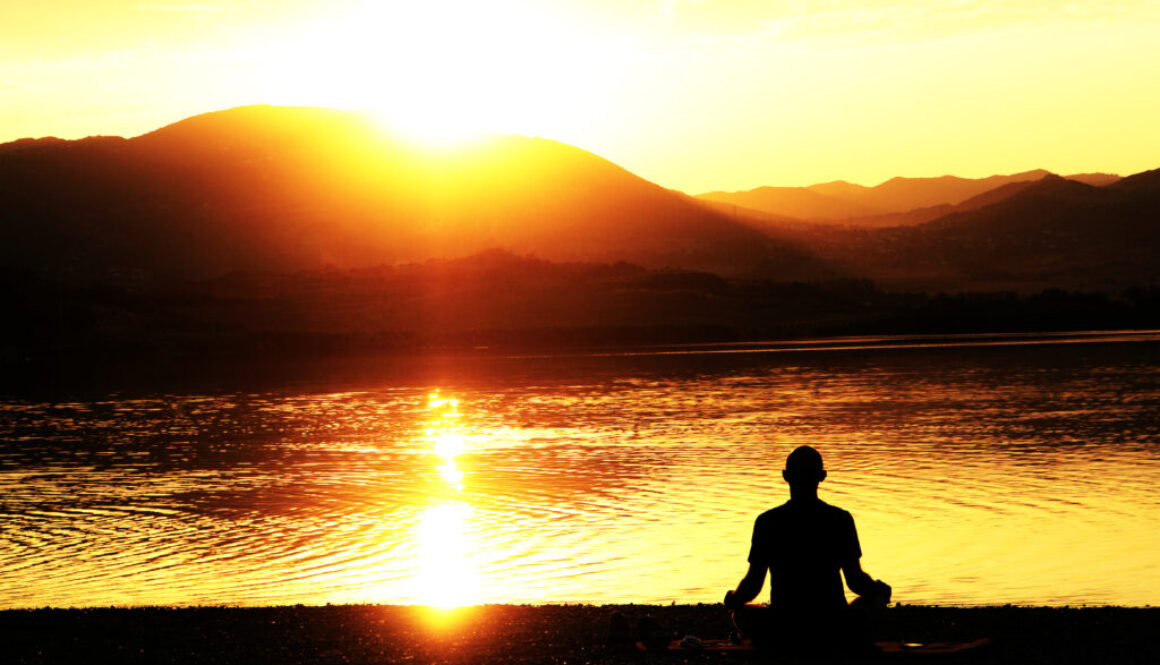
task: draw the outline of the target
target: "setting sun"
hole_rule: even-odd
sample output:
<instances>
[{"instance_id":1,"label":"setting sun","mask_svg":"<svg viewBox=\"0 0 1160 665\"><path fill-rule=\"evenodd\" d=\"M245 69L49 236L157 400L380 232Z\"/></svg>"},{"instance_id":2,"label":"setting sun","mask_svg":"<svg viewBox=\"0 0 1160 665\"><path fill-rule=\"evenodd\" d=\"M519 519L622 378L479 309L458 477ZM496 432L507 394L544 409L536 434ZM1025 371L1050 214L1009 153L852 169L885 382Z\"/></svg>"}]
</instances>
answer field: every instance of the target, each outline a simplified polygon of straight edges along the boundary
<instances>
[{"instance_id":1,"label":"setting sun","mask_svg":"<svg viewBox=\"0 0 1160 665\"><path fill-rule=\"evenodd\" d=\"M551 134L572 133L587 122L593 99L588 83L595 77L607 80L614 73L609 46L596 53L581 28L526 2L479 3L462 0L437 0L419 3L363 3L306 23L293 30L290 49L280 50L275 66L276 96L365 110L378 118L391 132L428 147L443 148L469 143L492 133Z\"/></svg>"},{"instance_id":2,"label":"setting sun","mask_svg":"<svg viewBox=\"0 0 1160 665\"><path fill-rule=\"evenodd\" d=\"M1157 6L1140 0L1079 7L1059 0L1028 3L970 2L946 6L920 2L732 3L683 1L628 3L609 0L497 1L289 0L283 3L64 2L13 7L0 27L0 141L47 135L75 138L100 133L136 135L198 112L259 103L366 109L401 137L429 148L452 148L491 132L543 136L591 150L658 184L690 193L771 185L804 185L838 179L872 185L895 176L980 176L1038 168L1060 173L1098 171L1125 174L1149 168L1160 140L1153 121L1160 109L1157 60Z\"/></svg>"},{"instance_id":3,"label":"setting sun","mask_svg":"<svg viewBox=\"0 0 1160 665\"><path fill-rule=\"evenodd\" d=\"M700 604L694 637L725 647L728 610L761 600L847 630L839 573L870 615L893 602L956 605L1157 605L1160 587L1160 135L1160 2L841 0L58 0L8 3L0 21L0 272L9 324L0 335L0 634L22 635L3 662L100 662L85 635L118 627L109 653L180 663L208 657L155 650L169 642L231 661L474 662L471 651L521 649L542 634L545 650L529 661L592 660L590 621L570 623L583 640L527 628L526 616L565 617L583 605ZM369 602L399 606L373 614L433 618L434 631L350 620ZM237 634L203 629L217 611L243 627ZM669 647L642 621L644 647ZM339 630L289 606L316 606ZM171 641L153 622L195 631ZM315 641L284 651L277 633Z\"/></svg>"}]
</instances>

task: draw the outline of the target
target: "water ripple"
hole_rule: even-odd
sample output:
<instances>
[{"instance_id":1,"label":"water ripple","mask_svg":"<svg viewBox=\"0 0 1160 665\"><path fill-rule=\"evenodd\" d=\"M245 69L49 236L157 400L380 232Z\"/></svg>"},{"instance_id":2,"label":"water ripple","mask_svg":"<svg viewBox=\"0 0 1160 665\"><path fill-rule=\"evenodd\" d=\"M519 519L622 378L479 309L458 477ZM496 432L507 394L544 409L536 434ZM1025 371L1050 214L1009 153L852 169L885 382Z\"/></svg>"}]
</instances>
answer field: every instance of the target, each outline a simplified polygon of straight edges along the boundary
<instances>
[{"instance_id":1,"label":"water ripple","mask_svg":"<svg viewBox=\"0 0 1160 665\"><path fill-rule=\"evenodd\" d=\"M505 366L489 381L374 389L156 396L63 403L0 402L0 571L0 607L128 604L422 602L470 585L478 602L714 602L744 571L753 518L786 498L779 472L786 453L800 443L820 448L831 471L822 496L856 515L867 570L891 582L899 599L909 603L1151 603L1160 592L1160 497L1160 362L1154 344L1123 346L986 348L952 353L937 349L840 355L669 357L661 370L648 358L547 359ZM457 572L446 590L429 569L433 559Z\"/></svg>"}]
</instances>

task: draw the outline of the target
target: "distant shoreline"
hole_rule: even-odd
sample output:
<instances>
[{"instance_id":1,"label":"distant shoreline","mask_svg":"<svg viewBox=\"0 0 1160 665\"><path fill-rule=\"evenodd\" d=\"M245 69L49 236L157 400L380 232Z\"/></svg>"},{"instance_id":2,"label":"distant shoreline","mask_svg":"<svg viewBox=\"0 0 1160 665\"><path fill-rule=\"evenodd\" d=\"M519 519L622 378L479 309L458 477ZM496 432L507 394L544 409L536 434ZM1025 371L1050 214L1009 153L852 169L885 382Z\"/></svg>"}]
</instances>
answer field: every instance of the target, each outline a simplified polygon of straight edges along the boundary
<instances>
[{"instance_id":1,"label":"distant shoreline","mask_svg":"<svg viewBox=\"0 0 1160 665\"><path fill-rule=\"evenodd\" d=\"M722 353L767 353L790 352L893 350L898 349L963 348L993 346L1012 346L1093 343L1160 342L1160 330L1144 330L1103 330L942 334L905 334L832 336L807 339L696 343L665 345L647 344L615 350L591 350L554 354L504 356L512 358L594 357L669 355L688 355Z\"/></svg>"},{"instance_id":2,"label":"distant shoreline","mask_svg":"<svg viewBox=\"0 0 1160 665\"><path fill-rule=\"evenodd\" d=\"M593 339L570 344L545 332L537 347L447 345L375 350L358 344L349 346L317 337L281 336L239 338L239 344L202 347L164 346L149 348L108 347L59 349L27 354L11 348L0 359L0 398L45 397L151 393L157 391L217 391L243 388L251 390L321 382L334 385L372 381L435 383L502 369L504 363L628 361L678 363L681 359L746 357L759 355L829 353L857 354L917 351L988 353L1020 347L1045 347L1078 344L1086 346L1160 343L1160 328L1143 327L1136 329L883 333L772 337L763 339L698 339L671 335L667 341L650 339L646 328L635 342ZM584 338L583 331L572 330L564 337Z\"/></svg>"},{"instance_id":3,"label":"distant shoreline","mask_svg":"<svg viewBox=\"0 0 1160 665\"><path fill-rule=\"evenodd\" d=\"M217 607L0 610L0 634L4 634L5 663L147 662L152 663L397 663L623 663L636 657L612 649L605 643L610 612L621 611L634 622L647 614L656 618L678 638L689 633L704 638L722 638L728 635L728 619L721 605L496 605L465 608L434 616L423 609L403 606L336 605L239 608ZM1160 642L1154 639L1155 626L1160 624L1160 608L1088 607L971 607L900 606L889 609L875 638L914 641L968 640L990 636L996 645L970 662L1026 665L1032 663L1070 664L1156 662L1160 659ZM690 656L695 663L709 657Z\"/></svg>"}]
</instances>

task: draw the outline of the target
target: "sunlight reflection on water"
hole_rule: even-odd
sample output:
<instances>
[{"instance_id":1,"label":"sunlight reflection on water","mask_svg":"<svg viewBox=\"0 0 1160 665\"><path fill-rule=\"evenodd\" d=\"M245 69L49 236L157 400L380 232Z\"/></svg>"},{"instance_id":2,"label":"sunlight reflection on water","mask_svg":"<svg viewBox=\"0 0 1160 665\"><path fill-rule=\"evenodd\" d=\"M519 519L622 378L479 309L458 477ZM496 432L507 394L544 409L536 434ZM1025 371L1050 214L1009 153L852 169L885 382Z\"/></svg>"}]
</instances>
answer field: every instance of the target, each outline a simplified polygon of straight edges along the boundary
<instances>
[{"instance_id":1,"label":"sunlight reflection on water","mask_svg":"<svg viewBox=\"0 0 1160 665\"><path fill-rule=\"evenodd\" d=\"M480 602L713 602L743 574L752 519L786 497L779 473L786 452L804 442L820 448L831 471L821 497L851 511L857 520L867 570L893 584L897 600L909 603L1155 604L1160 595L1160 498L1160 355L1155 344L941 352L929 350L767 358L590 359L515 361L480 379L333 392L303 390L207 395L165 395L56 403L0 401L0 607L131 604L231 604L383 602L452 606Z\"/></svg>"},{"instance_id":2,"label":"sunlight reflection on water","mask_svg":"<svg viewBox=\"0 0 1160 665\"><path fill-rule=\"evenodd\" d=\"M461 502L455 502L428 507L423 512L415 539L419 545L419 556L414 565L418 572L415 578L417 586L412 595L423 604L443 608L474 604L479 602L476 573L467 555L474 547L469 538L467 527L471 514L471 507Z\"/></svg>"},{"instance_id":3,"label":"sunlight reflection on water","mask_svg":"<svg viewBox=\"0 0 1160 665\"><path fill-rule=\"evenodd\" d=\"M469 505L456 500L426 507L423 511L414 538L418 545L418 556L413 565L417 572L412 597L422 604L438 608L448 608L479 603L477 574L468 554L477 548L469 536L468 526L472 511ZM438 389L428 395L428 409L431 413L431 420L424 434L431 439L433 452L437 457L439 474L449 488L460 494L464 488L464 475L457 465L457 459L466 449L465 438L459 430L459 400L443 397Z\"/></svg>"}]
</instances>

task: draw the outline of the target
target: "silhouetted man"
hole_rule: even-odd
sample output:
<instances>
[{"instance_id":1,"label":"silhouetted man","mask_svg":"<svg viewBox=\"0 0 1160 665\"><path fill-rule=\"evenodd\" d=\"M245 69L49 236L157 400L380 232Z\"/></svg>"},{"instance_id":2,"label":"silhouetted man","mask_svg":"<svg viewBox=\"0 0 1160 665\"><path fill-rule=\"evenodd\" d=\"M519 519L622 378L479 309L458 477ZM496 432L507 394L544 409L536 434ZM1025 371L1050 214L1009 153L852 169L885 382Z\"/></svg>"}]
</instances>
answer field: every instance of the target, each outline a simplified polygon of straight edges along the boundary
<instances>
[{"instance_id":1,"label":"silhouetted man","mask_svg":"<svg viewBox=\"0 0 1160 665\"><path fill-rule=\"evenodd\" d=\"M782 475L790 487L790 501L760 515L755 522L749 559L749 570L736 589L726 593L724 604L731 609L738 629L761 646L808 654L849 650L869 643L867 612L887 605L892 589L883 582L873 580L860 566L861 551L853 519L849 512L822 502L817 495L818 484L827 476L820 453L808 446L800 446L789 455ZM748 605L761 591L768 570L771 589L769 608ZM843 574L847 585L859 598L847 607L842 582Z\"/></svg>"}]
</instances>

